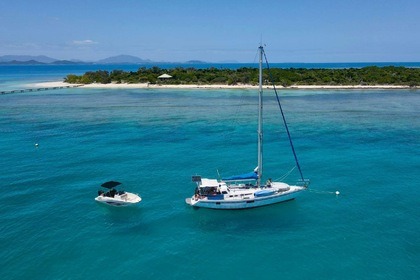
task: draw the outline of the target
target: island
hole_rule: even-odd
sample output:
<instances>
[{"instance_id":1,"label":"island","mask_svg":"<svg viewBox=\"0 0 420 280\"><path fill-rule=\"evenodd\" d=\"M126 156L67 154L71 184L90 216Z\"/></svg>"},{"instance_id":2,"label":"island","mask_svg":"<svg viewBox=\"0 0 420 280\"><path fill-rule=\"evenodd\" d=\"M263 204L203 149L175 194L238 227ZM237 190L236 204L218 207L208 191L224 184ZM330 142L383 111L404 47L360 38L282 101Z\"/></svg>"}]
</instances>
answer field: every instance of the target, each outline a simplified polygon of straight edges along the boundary
<instances>
[{"instance_id":1,"label":"island","mask_svg":"<svg viewBox=\"0 0 420 280\"><path fill-rule=\"evenodd\" d=\"M138 87L148 86L183 87L255 87L258 83L258 69L245 67L237 69L221 69L213 67L204 69L184 68L163 69L158 67L142 67L135 71L126 71L120 70L106 71L102 70L86 72L82 75L69 74L64 78L64 83L87 85L91 84L98 85L142 85ZM420 84L420 68L415 68L388 66L384 67L371 66L362 68L327 69L284 68L273 68L263 73L264 86L272 86L271 81L277 86L295 88L309 88L314 87L329 88L378 87L388 88L399 87L417 88Z\"/></svg>"}]
</instances>

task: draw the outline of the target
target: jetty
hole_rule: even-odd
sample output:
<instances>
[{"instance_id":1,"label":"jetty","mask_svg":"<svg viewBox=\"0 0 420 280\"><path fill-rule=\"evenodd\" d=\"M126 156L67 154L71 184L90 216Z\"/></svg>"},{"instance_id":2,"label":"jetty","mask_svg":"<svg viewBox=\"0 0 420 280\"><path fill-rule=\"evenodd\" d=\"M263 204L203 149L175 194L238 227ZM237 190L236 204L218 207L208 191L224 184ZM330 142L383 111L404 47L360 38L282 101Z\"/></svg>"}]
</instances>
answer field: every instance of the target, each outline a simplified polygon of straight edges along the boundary
<instances>
[{"instance_id":1,"label":"jetty","mask_svg":"<svg viewBox=\"0 0 420 280\"><path fill-rule=\"evenodd\" d=\"M13 90L0 91L0 95L7 94L19 93L32 92L43 91L52 90L65 89L70 88L74 88L84 86L79 84L78 84L76 85L59 86L49 87L30 88L23 89Z\"/></svg>"}]
</instances>

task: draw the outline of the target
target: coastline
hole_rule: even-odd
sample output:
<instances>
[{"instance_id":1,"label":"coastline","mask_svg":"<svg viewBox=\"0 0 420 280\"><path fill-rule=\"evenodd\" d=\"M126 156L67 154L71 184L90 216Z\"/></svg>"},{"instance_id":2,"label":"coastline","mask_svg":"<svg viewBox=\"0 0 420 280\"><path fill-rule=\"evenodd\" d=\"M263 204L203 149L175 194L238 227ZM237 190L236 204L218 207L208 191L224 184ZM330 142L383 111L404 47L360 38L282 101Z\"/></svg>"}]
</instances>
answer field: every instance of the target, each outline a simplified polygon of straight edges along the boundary
<instances>
[{"instance_id":1,"label":"coastline","mask_svg":"<svg viewBox=\"0 0 420 280\"><path fill-rule=\"evenodd\" d=\"M59 81L53 82L45 82L29 84L25 85L28 87L47 88L75 86L86 88L109 89L144 89L148 88L153 89L258 89L258 86L250 85L176 85L154 84L143 83L133 84L122 83L120 84L113 83L107 84L72 84ZM401 85L294 85L287 87L279 86L275 88L282 89L417 89L417 87L413 87ZM264 86L265 89L274 88L271 86Z\"/></svg>"}]
</instances>

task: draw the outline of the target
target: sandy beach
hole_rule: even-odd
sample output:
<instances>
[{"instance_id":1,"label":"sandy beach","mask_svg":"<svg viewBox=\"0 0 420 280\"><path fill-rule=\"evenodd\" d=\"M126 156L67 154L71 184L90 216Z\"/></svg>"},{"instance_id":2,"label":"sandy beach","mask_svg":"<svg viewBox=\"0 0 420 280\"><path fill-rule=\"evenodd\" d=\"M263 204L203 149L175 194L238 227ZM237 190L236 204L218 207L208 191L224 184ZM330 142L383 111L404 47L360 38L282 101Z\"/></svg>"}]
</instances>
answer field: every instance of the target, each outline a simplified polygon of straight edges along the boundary
<instances>
[{"instance_id":1,"label":"sandy beach","mask_svg":"<svg viewBox=\"0 0 420 280\"><path fill-rule=\"evenodd\" d=\"M66 87L76 87L76 86L85 88L118 89L134 89L138 88L167 89L257 89L259 86L247 85L176 85L154 84L143 83L133 84L122 83L120 84L113 83L107 84L72 84L59 81L47 82L31 84L28 84L27 87L34 88L43 88ZM397 85L292 85L287 89L409 89L409 86ZM272 88L272 86L264 86L264 88ZM276 88L286 88L282 86L276 86Z\"/></svg>"}]
</instances>

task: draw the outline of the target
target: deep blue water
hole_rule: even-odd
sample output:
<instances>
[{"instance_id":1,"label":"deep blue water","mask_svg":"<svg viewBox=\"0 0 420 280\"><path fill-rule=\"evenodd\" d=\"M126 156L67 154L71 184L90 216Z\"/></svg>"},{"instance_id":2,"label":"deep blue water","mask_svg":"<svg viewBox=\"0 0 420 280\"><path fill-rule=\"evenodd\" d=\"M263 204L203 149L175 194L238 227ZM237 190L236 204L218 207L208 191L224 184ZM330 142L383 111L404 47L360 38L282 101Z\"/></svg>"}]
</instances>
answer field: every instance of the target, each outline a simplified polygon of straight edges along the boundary
<instances>
[{"instance_id":1,"label":"deep blue water","mask_svg":"<svg viewBox=\"0 0 420 280\"><path fill-rule=\"evenodd\" d=\"M256 166L256 96L252 90L173 90L139 89L115 90L73 88L53 91L0 95L0 180L2 184L0 200L0 279L418 279L420 275L419 197L418 192L420 177L420 90L281 90L283 105L304 175L311 179L310 190L294 201L255 209L235 211L193 210L183 201L195 191L190 176L196 174L212 177L250 171ZM267 91L265 111L265 177L279 178L293 167L293 161L273 98ZM143 200L138 207L121 209L99 205L94 200L99 185L108 180L122 181L126 190L141 194ZM37 78L30 75L15 73L14 86ZM287 179L292 182L299 177L294 171ZM38 75L41 80L49 76L49 72Z\"/></svg>"}]
</instances>

